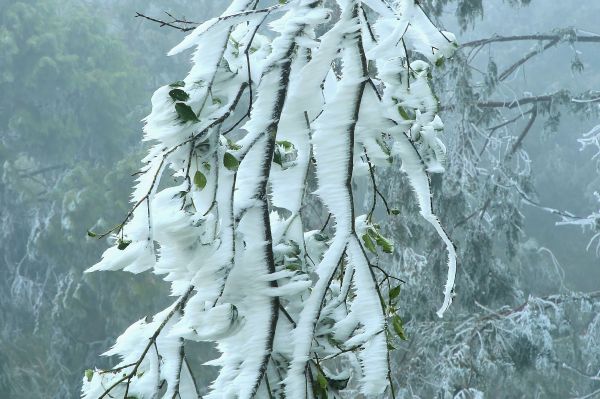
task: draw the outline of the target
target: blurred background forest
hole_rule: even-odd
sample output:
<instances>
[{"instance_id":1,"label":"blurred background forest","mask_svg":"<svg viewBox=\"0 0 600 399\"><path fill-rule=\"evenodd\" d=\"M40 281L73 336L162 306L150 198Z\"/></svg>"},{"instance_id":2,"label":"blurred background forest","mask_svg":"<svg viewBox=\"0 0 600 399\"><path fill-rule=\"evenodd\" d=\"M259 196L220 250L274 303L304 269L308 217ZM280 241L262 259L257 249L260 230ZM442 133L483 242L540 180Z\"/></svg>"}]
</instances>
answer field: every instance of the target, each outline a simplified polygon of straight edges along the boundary
<instances>
[{"instance_id":1,"label":"blurred background forest","mask_svg":"<svg viewBox=\"0 0 600 399\"><path fill-rule=\"evenodd\" d=\"M408 191L398 189L407 182L398 172L377 177L389 205L402 211L383 226L396 241L394 259L382 257L379 262L407 282L400 295L408 340L399 343L394 376L399 398L477 398L480 393L491 398L555 398L600 396L600 305L600 264L593 237L599 230L596 217L600 176L594 148L582 148L577 140L600 123L597 101L600 96L600 45L599 32L600 3L596 0L431 0L424 2L431 15L463 45L454 58L432 71L442 107L449 164L447 173L434 179L438 212L461 253L456 302L443 324L434 316L444 275L443 247L417 218L404 218L404 210L417 208ZM158 86L180 79L188 68L188 55L167 58L165 53L182 39L185 33L135 16L137 12L169 21L171 15L199 22L220 13L226 2L218 0L0 0L0 398L76 398L86 368L108 366L112 360L97 358L131 322L166 306L167 288L155 275L118 273L84 275L82 271L97 262L107 243L87 236L87 230L104 231L128 212L128 196L144 147L140 144L142 119L150 111L150 96ZM548 35L525 40L493 40L532 34ZM199 381L205 387L214 375L208 368ZM561 219L580 224L555 226ZM548 212L532 202L561 211ZM371 200L369 189L365 188L365 203Z\"/></svg>"}]
</instances>

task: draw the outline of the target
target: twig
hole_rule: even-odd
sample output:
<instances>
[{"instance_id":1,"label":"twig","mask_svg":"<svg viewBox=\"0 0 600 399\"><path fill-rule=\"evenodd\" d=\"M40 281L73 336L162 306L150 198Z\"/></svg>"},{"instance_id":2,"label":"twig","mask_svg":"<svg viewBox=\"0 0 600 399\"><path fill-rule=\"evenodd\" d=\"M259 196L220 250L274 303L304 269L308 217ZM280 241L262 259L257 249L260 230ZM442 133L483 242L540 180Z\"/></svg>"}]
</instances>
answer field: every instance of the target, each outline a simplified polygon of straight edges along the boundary
<instances>
[{"instance_id":1,"label":"twig","mask_svg":"<svg viewBox=\"0 0 600 399\"><path fill-rule=\"evenodd\" d=\"M185 27L174 25L177 23L184 23L180 21L174 20L170 22L162 20L147 16L139 12L136 12L135 18L140 17L146 19L150 21L155 22L160 24L160 28L165 26L179 30L183 32L187 32L195 29L197 27L195 26L189 26ZM186 25L187 24L194 24L191 22L185 22Z\"/></svg>"},{"instance_id":2,"label":"twig","mask_svg":"<svg viewBox=\"0 0 600 399\"><path fill-rule=\"evenodd\" d=\"M324 224L320 230L321 234L324 231L328 224L332 215L331 213L328 213L328 216Z\"/></svg>"}]
</instances>

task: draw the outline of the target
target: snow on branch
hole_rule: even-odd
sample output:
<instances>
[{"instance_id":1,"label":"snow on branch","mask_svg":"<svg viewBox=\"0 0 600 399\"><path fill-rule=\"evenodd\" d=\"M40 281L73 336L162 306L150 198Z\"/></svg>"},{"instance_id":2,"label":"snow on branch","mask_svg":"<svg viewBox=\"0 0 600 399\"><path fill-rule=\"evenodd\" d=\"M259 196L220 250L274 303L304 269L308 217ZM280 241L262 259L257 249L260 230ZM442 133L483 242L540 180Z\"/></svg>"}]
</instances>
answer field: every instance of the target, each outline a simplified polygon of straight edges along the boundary
<instances>
[{"instance_id":1,"label":"snow on branch","mask_svg":"<svg viewBox=\"0 0 600 399\"><path fill-rule=\"evenodd\" d=\"M404 339L402 320L396 312L400 282L383 264L373 265L374 258L394 251L393 243L382 235L372 212L365 216L354 202L354 179L368 169L375 189L375 171L391 166L391 157L399 157L415 191L421 214L433 227L437 241L447 249L449 267L440 317L451 304L457 263L454 246L432 209L429 174L444 172L446 160L438 102L430 86L431 64L450 56L457 47L452 33L439 31L413 0L402 0L393 6L386 1L336 0L339 18L319 0L291 0L258 10L254 0L233 0L224 14L199 25L172 17L172 21L151 20L192 31L170 54L193 48L192 67L186 78L161 87L152 96L152 112L145 120L144 139L154 144L143 161L131 199L133 206L122 222L104 234L88 233L97 237L111 236L115 243L89 271L121 269L135 273L151 270L170 282L175 304L152 317L133 324L106 354L120 356L121 362L113 370L89 370L84 378L83 397L137 397L194 398L206 390L205 398L339 397L343 392L395 396L391 380L389 351L395 336ZM221 355L205 364L221 368L211 387L198 387L185 354L185 343L192 341L214 342ZM311 230L307 205L316 203L328 212L332 221L329 229ZM307 193L312 177L318 182L314 197Z\"/></svg>"}]
</instances>

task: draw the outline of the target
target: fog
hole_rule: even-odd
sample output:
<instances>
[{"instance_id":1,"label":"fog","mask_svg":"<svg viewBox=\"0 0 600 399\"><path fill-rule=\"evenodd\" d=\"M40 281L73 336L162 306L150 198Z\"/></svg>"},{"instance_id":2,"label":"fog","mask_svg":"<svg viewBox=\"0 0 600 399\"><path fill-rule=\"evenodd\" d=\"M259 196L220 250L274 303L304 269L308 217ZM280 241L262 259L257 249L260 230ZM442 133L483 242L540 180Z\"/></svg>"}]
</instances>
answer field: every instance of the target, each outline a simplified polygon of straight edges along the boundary
<instances>
[{"instance_id":1,"label":"fog","mask_svg":"<svg viewBox=\"0 0 600 399\"><path fill-rule=\"evenodd\" d=\"M448 149L448 172L433 177L436 210L460 252L455 302L447 319L434 331L445 271L443 247L417 215L413 195L398 165L377 175L383 196L402 213L395 220L378 207L384 229L395 242L395 253L379 261L405 281L400 299L408 340L399 343L392 369L397 398L600 398L600 323L597 316L600 304L599 225L600 164L593 144L583 148L579 140L600 124L597 104L600 93L600 40L578 41L577 37L599 36L600 3L596 0L562 1L534 0L431 0L423 2L435 23L456 35L459 44L490 38L542 34L562 36L553 45L541 50L550 40L512 40L458 49L456 58L431 71L445 126L443 140ZM151 111L150 97L158 87L182 79L189 69L190 53L169 57L165 54L185 37L186 33L143 16L169 22L175 18L194 22L175 26L190 27L222 12L224 0L127 1L105 0L0 0L0 343L0 398L78 398L86 369L114 367L118 360L100 356L131 323L160 311L171 302L168 284L148 271L137 275L121 271L84 274L109 246L108 240L93 237L120 222L130 209L129 195L148 143L142 141L143 118ZM558 308L554 313L541 305L530 313L531 322L497 320L489 337L481 326L481 348L459 337L456 325L521 311L530 298L542 298ZM198 366L218 355L208 343L186 346L202 373L196 376L204 394L219 369ZM367 177L356 180L359 206L369 209L372 192ZM453 363L454 347L462 345L481 353L464 355L471 365ZM498 74L535 49L540 49L498 82ZM554 94L551 100L513 105L514 100ZM408 249L427 258L426 265L418 268ZM323 212L317 209L310 224L323 225ZM547 311L546 325L533 319ZM505 102L507 106L487 107L482 103ZM519 136L523 140L508 157Z\"/></svg>"}]
</instances>

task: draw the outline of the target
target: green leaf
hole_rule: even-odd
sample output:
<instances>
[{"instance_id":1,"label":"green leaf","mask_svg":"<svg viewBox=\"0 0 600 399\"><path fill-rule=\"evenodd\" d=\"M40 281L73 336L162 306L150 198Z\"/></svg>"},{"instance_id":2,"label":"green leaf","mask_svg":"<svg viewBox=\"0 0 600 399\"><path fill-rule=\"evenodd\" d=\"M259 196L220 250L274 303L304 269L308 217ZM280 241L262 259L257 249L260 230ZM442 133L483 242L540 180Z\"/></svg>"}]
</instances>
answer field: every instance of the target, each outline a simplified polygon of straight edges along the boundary
<instances>
[{"instance_id":1,"label":"green leaf","mask_svg":"<svg viewBox=\"0 0 600 399\"><path fill-rule=\"evenodd\" d=\"M241 146L237 145L234 141L228 138L226 138L227 140L227 145L229 149L233 150L237 150L241 149Z\"/></svg>"},{"instance_id":2,"label":"green leaf","mask_svg":"<svg viewBox=\"0 0 600 399\"><path fill-rule=\"evenodd\" d=\"M212 170L211 169L211 165L207 162L206 161L202 163L203 167L208 171Z\"/></svg>"},{"instance_id":3,"label":"green leaf","mask_svg":"<svg viewBox=\"0 0 600 399\"><path fill-rule=\"evenodd\" d=\"M124 250L130 245L132 241L130 240L125 240L119 239L117 248L120 250Z\"/></svg>"},{"instance_id":4,"label":"green leaf","mask_svg":"<svg viewBox=\"0 0 600 399\"><path fill-rule=\"evenodd\" d=\"M285 268L288 270L293 271L302 271L301 264L297 262L291 262L293 263L289 263L285 264Z\"/></svg>"},{"instance_id":5,"label":"green leaf","mask_svg":"<svg viewBox=\"0 0 600 399\"><path fill-rule=\"evenodd\" d=\"M398 315L394 315L392 319L392 326L394 330L400 339L405 340L407 340L407 338L404 331L402 319Z\"/></svg>"},{"instance_id":6,"label":"green leaf","mask_svg":"<svg viewBox=\"0 0 600 399\"><path fill-rule=\"evenodd\" d=\"M327 378L330 387L336 390L342 390L346 388L348 384L349 380L349 378L343 378L339 379Z\"/></svg>"},{"instance_id":7,"label":"green leaf","mask_svg":"<svg viewBox=\"0 0 600 399\"><path fill-rule=\"evenodd\" d=\"M399 295L400 294L401 286L399 285L390 290L389 295L389 299L392 300L396 299Z\"/></svg>"},{"instance_id":8,"label":"green leaf","mask_svg":"<svg viewBox=\"0 0 600 399\"><path fill-rule=\"evenodd\" d=\"M328 236L322 233L315 233L313 237L316 241L320 241L321 242L326 241L330 238Z\"/></svg>"},{"instance_id":9,"label":"green leaf","mask_svg":"<svg viewBox=\"0 0 600 399\"><path fill-rule=\"evenodd\" d=\"M317 369L317 374L316 379L317 384L313 385L315 398L322 399L326 399L328 398L327 391L328 383L327 379L320 369Z\"/></svg>"},{"instance_id":10,"label":"green leaf","mask_svg":"<svg viewBox=\"0 0 600 399\"><path fill-rule=\"evenodd\" d=\"M405 120L411 120L411 118L407 112L402 106L398 106L398 111L401 117Z\"/></svg>"},{"instance_id":11,"label":"green leaf","mask_svg":"<svg viewBox=\"0 0 600 399\"><path fill-rule=\"evenodd\" d=\"M179 87L183 87L185 86L185 82L180 80L178 81L176 81L170 84L169 86L175 88Z\"/></svg>"},{"instance_id":12,"label":"green leaf","mask_svg":"<svg viewBox=\"0 0 600 399\"><path fill-rule=\"evenodd\" d=\"M387 144L383 139L379 138L375 140L377 141L376 142L384 153L385 154L389 157L391 157L391 150ZM388 159L388 163L389 162L393 161L390 159L392 158Z\"/></svg>"},{"instance_id":13,"label":"green leaf","mask_svg":"<svg viewBox=\"0 0 600 399\"><path fill-rule=\"evenodd\" d=\"M91 369L86 369L85 372L85 376L88 382L92 382L91 381L93 378L94 371Z\"/></svg>"},{"instance_id":14,"label":"green leaf","mask_svg":"<svg viewBox=\"0 0 600 399\"><path fill-rule=\"evenodd\" d=\"M389 254L392 253L394 249L393 242L384 237L374 228L368 228L367 233L371 239L376 241L377 246L381 247L384 252ZM375 225L376 229L380 226Z\"/></svg>"},{"instance_id":15,"label":"green leaf","mask_svg":"<svg viewBox=\"0 0 600 399\"><path fill-rule=\"evenodd\" d=\"M237 158L235 156L228 152L226 152L223 157L223 163L224 165L228 170L235 171L237 170L239 166L239 162Z\"/></svg>"},{"instance_id":16,"label":"green leaf","mask_svg":"<svg viewBox=\"0 0 600 399\"><path fill-rule=\"evenodd\" d=\"M97 237L97 234L89 230L87 232L87 236L94 238Z\"/></svg>"},{"instance_id":17,"label":"green leaf","mask_svg":"<svg viewBox=\"0 0 600 399\"><path fill-rule=\"evenodd\" d=\"M205 175L201 172L200 171L196 171L193 180L195 185L201 190L205 187L207 183L207 179Z\"/></svg>"},{"instance_id":18,"label":"green leaf","mask_svg":"<svg viewBox=\"0 0 600 399\"><path fill-rule=\"evenodd\" d=\"M169 96L175 101L185 101L189 100L189 94L183 90L179 89L174 89L170 91L169 92Z\"/></svg>"},{"instance_id":19,"label":"green leaf","mask_svg":"<svg viewBox=\"0 0 600 399\"><path fill-rule=\"evenodd\" d=\"M444 66L445 59L443 56L439 58L435 61L435 66L439 68Z\"/></svg>"},{"instance_id":20,"label":"green leaf","mask_svg":"<svg viewBox=\"0 0 600 399\"><path fill-rule=\"evenodd\" d=\"M277 141L276 144L281 146L286 150L290 150L294 148L294 146L291 142L287 141L283 140L285 141Z\"/></svg>"},{"instance_id":21,"label":"green leaf","mask_svg":"<svg viewBox=\"0 0 600 399\"><path fill-rule=\"evenodd\" d=\"M286 141L277 141L275 148L273 152L273 162L279 165L284 170L294 165L298 155L295 147L292 142Z\"/></svg>"},{"instance_id":22,"label":"green leaf","mask_svg":"<svg viewBox=\"0 0 600 399\"><path fill-rule=\"evenodd\" d=\"M273 153L273 163L277 164L280 166L284 166L281 164L283 164L281 152L276 149Z\"/></svg>"},{"instance_id":23,"label":"green leaf","mask_svg":"<svg viewBox=\"0 0 600 399\"><path fill-rule=\"evenodd\" d=\"M376 254L377 252L374 242L368 234L364 234L362 237L364 243L366 248L370 251Z\"/></svg>"},{"instance_id":24,"label":"green leaf","mask_svg":"<svg viewBox=\"0 0 600 399\"><path fill-rule=\"evenodd\" d=\"M327 380L324 375L320 372L318 372L317 377L317 381L319 385L322 389L326 389L328 384Z\"/></svg>"},{"instance_id":25,"label":"green leaf","mask_svg":"<svg viewBox=\"0 0 600 399\"><path fill-rule=\"evenodd\" d=\"M384 237L380 235L379 234L376 240L377 245L381 247L384 252L389 254L393 253L394 247L392 242Z\"/></svg>"},{"instance_id":26,"label":"green leaf","mask_svg":"<svg viewBox=\"0 0 600 399\"><path fill-rule=\"evenodd\" d=\"M390 212L392 215L398 215L400 214L400 210L398 209L391 209Z\"/></svg>"},{"instance_id":27,"label":"green leaf","mask_svg":"<svg viewBox=\"0 0 600 399\"><path fill-rule=\"evenodd\" d=\"M229 39L233 44L236 49L239 49L240 45L240 43L232 37L230 35Z\"/></svg>"},{"instance_id":28,"label":"green leaf","mask_svg":"<svg viewBox=\"0 0 600 399\"><path fill-rule=\"evenodd\" d=\"M175 109L180 120L185 123L186 122L196 122L199 120L198 119L191 107L186 104L181 102L177 102L175 105Z\"/></svg>"}]
</instances>

